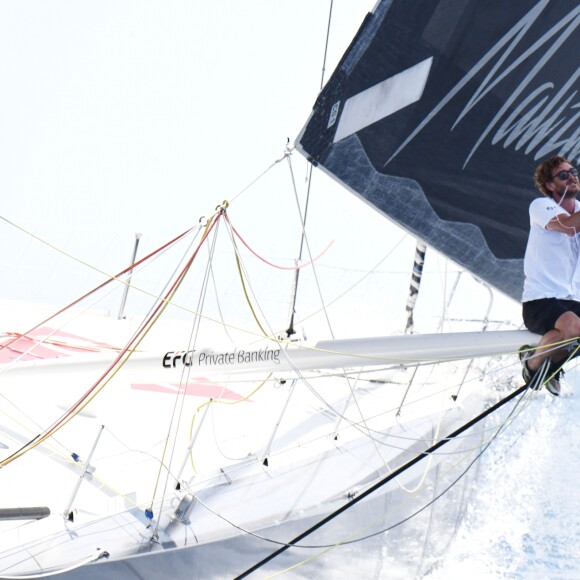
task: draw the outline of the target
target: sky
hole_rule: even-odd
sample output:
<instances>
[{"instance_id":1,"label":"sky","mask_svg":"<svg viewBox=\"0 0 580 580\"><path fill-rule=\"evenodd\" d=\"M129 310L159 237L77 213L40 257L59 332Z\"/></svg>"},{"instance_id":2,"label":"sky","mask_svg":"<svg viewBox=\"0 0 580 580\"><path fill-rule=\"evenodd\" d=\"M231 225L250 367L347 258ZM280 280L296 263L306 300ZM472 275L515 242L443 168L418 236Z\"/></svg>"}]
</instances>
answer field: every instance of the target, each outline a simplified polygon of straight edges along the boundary
<instances>
[{"instance_id":1,"label":"sky","mask_svg":"<svg viewBox=\"0 0 580 580\"><path fill-rule=\"evenodd\" d=\"M319 89L330 1L196 1L30 2L4 2L0 7L0 48L5 56L0 64L2 90L0 153L3 214L30 227L52 220L85 227L146 230L165 227L177 232L220 199L238 192L284 152L287 138L293 141L306 120ZM327 66L330 73L373 1L335 0Z\"/></svg>"},{"instance_id":2,"label":"sky","mask_svg":"<svg viewBox=\"0 0 580 580\"><path fill-rule=\"evenodd\" d=\"M233 201L228 214L252 245L273 260L296 258L300 246L300 223L296 213L294 186L302 204L309 184L311 193L307 222L313 255L335 242L325 256L328 269L350 268L355 276L375 266L395 244L403 244L402 261L382 264L408 284L415 242L317 169L307 185L307 164L298 152L275 166L252 187L245 189L283 156L288 142L291 147L307 119L320 88L331 2L319 0L125 1L25 1L0 3L0 99L0 189L2 193L0 232L0 299L61 303L71 300L102 280L89 266L113 274L129 264L137 232L141 235L140 256L195 224L225 199ZM375 0L334 0L324 76L327 80ZM385 280L376 279L365 289L387 304L384 293ZM401 313L407 295L400 295L393 306ZM287 277L281 303L287 303L291 280ZM347 287L353 279L345 275L335 292ZM261 286L272 286L271 277L264 275ZM59 253L32 236L63 250ZM88 264L80 266L70 255Z\"/></svg>"}]
</instances>

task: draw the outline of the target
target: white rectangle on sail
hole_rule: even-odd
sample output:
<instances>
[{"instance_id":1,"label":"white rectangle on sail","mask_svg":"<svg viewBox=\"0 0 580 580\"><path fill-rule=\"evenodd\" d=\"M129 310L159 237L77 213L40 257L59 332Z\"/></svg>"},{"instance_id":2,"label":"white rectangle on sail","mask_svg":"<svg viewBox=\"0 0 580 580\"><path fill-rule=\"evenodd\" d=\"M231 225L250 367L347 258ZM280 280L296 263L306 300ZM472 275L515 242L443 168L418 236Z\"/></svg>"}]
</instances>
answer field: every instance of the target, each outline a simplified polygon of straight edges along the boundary
<instances>
[{"instance_id":1,"label":"white rectangle on sail","mask_svg":"<svg viewBox=\"0 0 580 580\"><path fill-rule=\"evenodd\" d=\"M348 99L345 104L334 139L334 143L392 114L417 101L421 98L429 74L433 59L431 57L383 81Z\"/></svg>"}]
</instances>

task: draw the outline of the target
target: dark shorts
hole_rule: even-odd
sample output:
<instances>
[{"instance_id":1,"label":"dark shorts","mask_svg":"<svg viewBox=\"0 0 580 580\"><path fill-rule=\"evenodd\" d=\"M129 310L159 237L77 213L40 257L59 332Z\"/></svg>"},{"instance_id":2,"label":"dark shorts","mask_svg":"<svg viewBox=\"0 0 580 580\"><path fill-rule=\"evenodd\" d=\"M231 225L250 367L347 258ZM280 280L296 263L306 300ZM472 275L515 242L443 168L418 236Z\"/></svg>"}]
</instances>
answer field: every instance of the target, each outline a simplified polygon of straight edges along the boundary
<instances>
[{"instance_id":1,"label":"dark shorts","mask_svg":"<svg viewBox=\"0 0 580 580\"><path fill-rule=\"evenodd\" d=\"M522 310L523 320L526 328L532 332L542 335L553 329L558 318L566 312L571 311L580 317L580 303L573 300L565 300L554 298L547 298L524 302Z\"/></svg>"}]
</instances>

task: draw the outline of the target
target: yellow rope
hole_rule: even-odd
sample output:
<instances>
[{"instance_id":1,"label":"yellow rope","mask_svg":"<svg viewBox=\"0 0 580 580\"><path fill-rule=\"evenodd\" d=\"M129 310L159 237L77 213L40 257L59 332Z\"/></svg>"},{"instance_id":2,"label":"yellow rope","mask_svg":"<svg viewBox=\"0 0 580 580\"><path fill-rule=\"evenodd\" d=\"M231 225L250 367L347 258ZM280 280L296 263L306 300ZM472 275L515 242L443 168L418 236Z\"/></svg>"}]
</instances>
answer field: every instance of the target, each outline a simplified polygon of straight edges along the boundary
<instances>
[{"instance_id":1,"label":"yellow rope","mask_svg":"<svg viewBox=\"0 0 580 580\"><path fill-rule=\"evenodd\" d=\"M180 286L191 264L191 261L177 279L173 288L168 295L169 299L162 301L156 314L146 325L132 347L129 347L116 363L116 367L112 368L107 371L108 377L104 381L96 383L93 390L84 401L76 408L74 412L69 414L65 413L56 423L54 428L50 427L43 433L39 435L13 454L0 462L0 468L5 466L35 447L57 432L81 412L102 390L114 377L129 359L136 349L140 344L157 321L168 305ZM212 224L215 216L208 221L200 245L205 241L211 222Z\"/></svg>"},{"instance_id":2,"label":"yellow rope","mask_svg":"<svg viewBox=\"0 0 580 580\"><path fill-rule=\"evenodd\" d=\"M195 418L201 409L212 404L233 405L246 401L262 388L269 380L272 376L273 373L269 373L267 377L245 397L234 401L227 401L220 399L210 399L199 406L194 413L190 424L189 437L191 441L193 434L193 429ZM193 460L192 448L189 455L191 467L196 474L197 472Z\"/></svg>"},{"instance_id":3,"label":"yellow rope","mask_svg":"<svg viewBox=\"0 0 580 580\"><path fill-rule=\"evenodd\" d=\"M235 248L235 257L238 271L242 287L246 300L254 319L264 336L268 337L268 333L264 329L261 324L256 314L246 289L246 285L244 279L239 258L237 248Z\"/></svg>"}]
</instances>

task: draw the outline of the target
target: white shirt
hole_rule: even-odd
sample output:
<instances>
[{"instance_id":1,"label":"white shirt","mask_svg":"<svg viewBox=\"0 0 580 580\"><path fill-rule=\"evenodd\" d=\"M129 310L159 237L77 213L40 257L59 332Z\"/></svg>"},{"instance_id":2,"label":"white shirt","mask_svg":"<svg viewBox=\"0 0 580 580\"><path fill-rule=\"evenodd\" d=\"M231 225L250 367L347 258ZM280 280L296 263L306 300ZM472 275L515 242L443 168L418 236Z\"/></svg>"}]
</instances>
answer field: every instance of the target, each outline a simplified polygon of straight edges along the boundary
<instances>
[{"instance_id":1,"label":"white shirt","mask_svg":"<svg viewBox=\"0 0 580 580\"><path fill-rule=\"evenodd\" d=\"M536 198L531 204L529 209L530 217L530 231L524 261L525 278L522 302L544 298L551 298L570 299L580 301L580 268L578 261L580 246L580 232L573 236L547 229L548 222L557 215L569 215L567 211L558 205L551 197ZM580 211L580 202L575 199L575 212Z\"/></svg>"}]
</instances>

